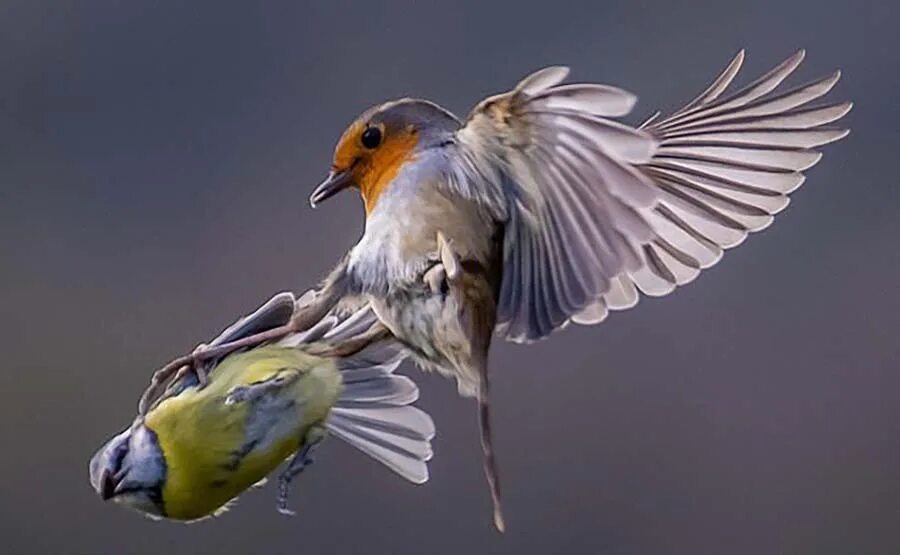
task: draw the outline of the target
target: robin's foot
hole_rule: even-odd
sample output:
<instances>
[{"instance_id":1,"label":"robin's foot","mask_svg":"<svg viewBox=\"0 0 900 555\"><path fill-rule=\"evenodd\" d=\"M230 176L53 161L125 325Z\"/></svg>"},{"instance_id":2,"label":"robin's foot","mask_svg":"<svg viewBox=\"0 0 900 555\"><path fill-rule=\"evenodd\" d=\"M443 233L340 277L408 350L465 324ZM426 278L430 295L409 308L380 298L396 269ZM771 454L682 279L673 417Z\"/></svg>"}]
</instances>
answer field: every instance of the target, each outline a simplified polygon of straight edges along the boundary
<instances>
[{"instance_id":1,"label":"robin's foot","mask_svg":"<svg viewBox=\"0 0 900 555\"><path fill-rule=\"evenodd\" d=\"M446 294L448 290L447 275L444 267L442 263L438 262L426 271L423 277L423 279L432 294Z\"/></svg>"},{"instance_id":2,"label":"robin's foot","mask_svg":"<svg viewBox=\"0 0 900 555\"><path fill-rule=\"evenodd\" d=\"M145 415L150 409L175 393L173 386L192 372L195 374L199 389L205 387L208 382L208 372L204 365L198 362L198 356L207 346L201 343L194 349L190 355L179 357L155 372L151 377L150 384L142 395L139 401L138 411L140 415Z\"/></svg>"},{"instance_id":3,"label":"robin's foot","mask_svg":"<svg viewBox=\"0 0 900 555\"><path fill-rule=\"evenodd\" d=\"M208 364L201 362L202 358L201 354L209 348L208 344L201 343L193 350L191 354L194 360L193 364L182 366L172 379L171 384L177 384L181 379L190 374L194 375L196 379L198 389L204 389L208 383Z\"/></svg>"},{"instance_id":4,"label":"robin's foot","mask_svg":"<svg viewBox=\"0 0 900 555\"><path fill-rule=\"evenodd\" d=\"M440 293L446 295L453 286L457 284L461 275L461 264L458 256L452 249L448 241L440 230L437 234L437 252L439 261L426 271L423 278L430 291L434 294Z\"/></svg>"},{"instance_id":5,"label":"robin's foot","mask_svg":"<svg viewBox=\"0 0 900 555\"><path fill-rule=\"evenodd\" d=\"M304 352L316 356L334 358L351 356L361 351L370 345L391 337L391 332L382 322L376 321L365 331L348 339L335 343L327 341L318 341L300 347Z\"/></svg>"},{"instance_id":6,"label":"robin's foot","mask_svg":"<svg viewBox=\"0 0 900 555\"><path fill-rule=\"evenodd\" d=\"M213 346L200 345L190 354L177 358L153 374L150 384L140 399L138 410L140 415L144 415L154 407L166 399L177 393L177 389L170 387L178 383L180 379L192 373L196 375L198 388L203 388L208 382L208 372L207 363L223 357L240 349L255 347L264 343L280 339L285 336L297 330L293 320L291 323L233 341Z\"/></svg>"}]
</instances>

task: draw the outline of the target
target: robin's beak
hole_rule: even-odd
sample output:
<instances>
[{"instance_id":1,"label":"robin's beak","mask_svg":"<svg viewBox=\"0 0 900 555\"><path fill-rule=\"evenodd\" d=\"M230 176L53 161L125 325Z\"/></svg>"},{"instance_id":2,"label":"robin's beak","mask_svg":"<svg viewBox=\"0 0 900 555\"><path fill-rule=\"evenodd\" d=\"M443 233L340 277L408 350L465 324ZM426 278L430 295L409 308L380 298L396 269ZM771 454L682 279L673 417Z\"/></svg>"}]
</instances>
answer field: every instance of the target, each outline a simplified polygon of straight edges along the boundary
<instances>
[{"instance_id":1,"label":"robin's beak","mask_svg":"<svg viewBox=\"0 0 900 555\"><path fill-rule=\"evenodd\" d=\"M319 184L310 197L310 205L314 208L321 202L333 196L343 190L353 185L351 168L339 171L331 171L325 180Z\"/></svg>"}]
</instances>

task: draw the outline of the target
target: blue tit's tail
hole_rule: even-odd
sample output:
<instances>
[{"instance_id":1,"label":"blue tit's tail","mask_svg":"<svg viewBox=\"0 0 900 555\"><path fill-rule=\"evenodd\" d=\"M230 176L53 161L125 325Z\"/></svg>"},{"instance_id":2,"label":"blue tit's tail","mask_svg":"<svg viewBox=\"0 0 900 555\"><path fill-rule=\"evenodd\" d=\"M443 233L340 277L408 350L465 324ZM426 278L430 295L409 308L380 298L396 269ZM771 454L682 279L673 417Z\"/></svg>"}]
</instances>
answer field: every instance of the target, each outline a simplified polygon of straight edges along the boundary
<instances>
[{"instance_id":1,"label":"blue tit's tail","mask_svg":"<svg viewBox=\"0 0 900 555\"><path fill-rule=\"evenodd\" d=\"M411 482L419 484L428 481L427 461L432 457L431 439L435 436L435 425L428 414L412 405L418 398L418 387L410 378L393 373L408 354L395 340L385 340L370 346L355 354L335 359L343 381L343 388L325 424L329 432L375 459ZM368 304L362 306L329 314L310 330L278 341L281 346L300 346L318 341L336 344L357 337L378 320L374 312Z\"/></svg>"},{"instance_id":2,"label":"blue tit's tail","mask_svg":"<svg viewBox=\"0 0 900 555\"><path fill-rule=\"evenodd\" d=\"M436 432L431 416L411 404L418 399L418 387L410 378L392 373L406 356L395 348L373 346L356 355L342 359L338 363L345 386L330 413L326 426L330 432L379 461L408 480L418 484L426 482L429 476L426 463L432 456L431 440Z\"/></svg>"}]
</instances>

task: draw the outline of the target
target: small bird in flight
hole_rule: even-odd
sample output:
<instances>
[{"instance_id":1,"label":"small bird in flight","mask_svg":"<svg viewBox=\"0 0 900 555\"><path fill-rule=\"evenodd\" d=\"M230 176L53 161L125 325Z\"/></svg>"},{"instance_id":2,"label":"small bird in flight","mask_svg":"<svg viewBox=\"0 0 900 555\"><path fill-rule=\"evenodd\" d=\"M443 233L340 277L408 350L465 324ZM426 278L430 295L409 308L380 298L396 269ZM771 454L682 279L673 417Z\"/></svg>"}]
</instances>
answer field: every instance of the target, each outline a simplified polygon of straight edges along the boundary
<instances>
[{"instance_id":1,"label":"small bird in flight","mask_svg":"<svg viewBox=\"0 0 900 555\"><path fill-rule=\"evenodd\" d=\"M344 298L359 298L370 303L379 319L368 333L372 341L391 335L406 346L420 365L457 379L460 394L477 397L485 468L493 500L495 526L504 528L490 429L488 394L488 351L495 334L517 343L538 340L571 323L598 324L612 311L634 307L641 295L662 296L689 282L752 232L766 228L822 155L814 149L847 136L848 130L828 126L851 110L850 102L811 105L836 85L839 73L784 91L780 86L806 55L801 50L758 79L735 92L725 93L745 60L742 50L700 95L667 117L656 114L637 128L612 120L630 113L637 97L619 88L597 84L561 84L569 72L565 67L547 67L526 77L513 90L482 100L464 121L433 102L408 98L384 103L367 110L348 127L338 142L328 178L311 193L313 207L344 189L357 188L365 204L365 232L314 295L299 301L293 320L281 328L206 352L201 350L172 362L173 368L310 327Z\"/></svg>"}]
</instances>

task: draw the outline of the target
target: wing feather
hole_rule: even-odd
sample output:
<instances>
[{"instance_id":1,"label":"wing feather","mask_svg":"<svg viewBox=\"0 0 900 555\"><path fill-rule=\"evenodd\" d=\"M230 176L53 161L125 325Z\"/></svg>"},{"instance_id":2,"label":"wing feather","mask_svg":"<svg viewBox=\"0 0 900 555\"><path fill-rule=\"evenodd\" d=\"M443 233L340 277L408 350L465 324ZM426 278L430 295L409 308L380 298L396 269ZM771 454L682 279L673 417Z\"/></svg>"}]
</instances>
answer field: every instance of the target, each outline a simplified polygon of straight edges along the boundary
<instances>
[{"instance_id":1,"label":"wing feather","mask_svg":"<svg viewBox=\"0 0 900 555\"><path fill-rule=\"evenodd\" d=\"M539 339L572 321L589 325L604 320L610 311L627 309L637 304L640 292L657 297L691 281L721 258L724 250L740 244L750 232L766 228L789 203L789 194L804 182L804 173L822 158L817 148L847 136L846 129L828 127L851 111L851 102L811 105L831 91L840 78L840 72L787 90L781 86L806 57L802 49L761 77L732 93L727 93L745 58L741 50L705 91L666 118L656 114L636 129L607 118L627 115L637 99L630 93L612 86L590 84L560 84L569 70L555 66L528 76L512 91L486 99L473 110L453 145L457 152L449 180L458 193L482 202L505 227L503 274L498 305L498 330L517 342Z\"/></svg>"}]
</instances>

